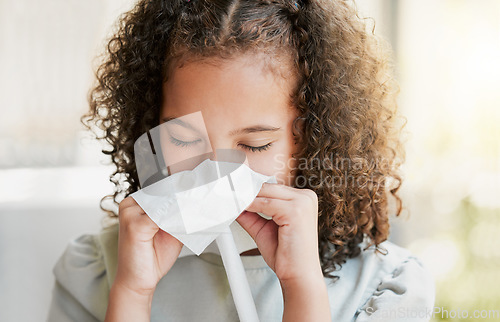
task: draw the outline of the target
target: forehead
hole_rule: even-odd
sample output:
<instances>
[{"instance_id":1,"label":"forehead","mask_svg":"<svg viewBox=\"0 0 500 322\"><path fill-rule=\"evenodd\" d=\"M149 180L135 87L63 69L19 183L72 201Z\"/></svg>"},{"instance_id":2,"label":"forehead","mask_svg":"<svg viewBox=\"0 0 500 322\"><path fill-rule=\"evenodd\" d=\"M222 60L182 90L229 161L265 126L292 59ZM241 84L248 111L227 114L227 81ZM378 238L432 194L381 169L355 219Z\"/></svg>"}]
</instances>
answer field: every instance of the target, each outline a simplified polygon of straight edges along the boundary
<instances>
[{"instance_id":1,"label":"forehead","mask_svg":"<svg viewBox=\"0 0 500 322\"><path fill-rule=\"evenodd\" d=\"M270 68L270 62L257 54L248 54L229 59L206 59L188 60L173 68L162 89L162 117L167 116L177 117L199 111L207 118L221 118L236 122L263 117L270 120L282 118L294 111L291 95L295 85L295 80L289 67L285 62L281 65Z\"/></svg>"}]
</instances>

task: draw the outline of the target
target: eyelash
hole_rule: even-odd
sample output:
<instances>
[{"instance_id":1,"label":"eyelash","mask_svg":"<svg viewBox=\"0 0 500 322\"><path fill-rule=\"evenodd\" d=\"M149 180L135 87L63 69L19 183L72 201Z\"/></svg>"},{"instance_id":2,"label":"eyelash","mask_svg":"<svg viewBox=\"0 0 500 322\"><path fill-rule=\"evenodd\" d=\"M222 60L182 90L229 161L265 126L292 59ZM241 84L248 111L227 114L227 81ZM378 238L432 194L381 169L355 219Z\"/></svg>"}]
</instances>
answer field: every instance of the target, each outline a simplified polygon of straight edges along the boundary
<instances>
[{"instance_id":1,"label":"eyelash","mask_svg":"<svg viewBox=\"0 0 500 322\"><path fill-rule=\"evenodd\" d=\"M252 152L261 152L266 150L269 149L272 144L273 143L269 143L267 144L262 146L256 147L250 146L243 144L238 144L241 146L245 149L250 150Z\"/></svg>"},{"instance_id":2,"label":"eyelash","mask_svg":"<svg viewBox=\"0 0 500 322\"><path fill-rule=\"evenodd\" d=\"M266 150L270 148L272 144L272 142L265 145L257 147L250 146L243 144L237 144L243 148L252 152L261 152ZM170 137L170 141L177 146L187 147L195 144L200 141L202 140L200 139L193 141L186 142L181 140L179 140L173 137Z\"/></svg>"},{"instance_id":3,"label":"eyelash","mask_svg":"<svg viewBox=\"0 0 500 322\"><path fill-rule=\"evenodd\" d=\"M198 140L186 142L186 141L179 140L173 137L170 137L170 141L174 144L178 146L187 147L195 144L200 141L202 140L200 139L196 139Z\"/></svg>"}]
</instances>

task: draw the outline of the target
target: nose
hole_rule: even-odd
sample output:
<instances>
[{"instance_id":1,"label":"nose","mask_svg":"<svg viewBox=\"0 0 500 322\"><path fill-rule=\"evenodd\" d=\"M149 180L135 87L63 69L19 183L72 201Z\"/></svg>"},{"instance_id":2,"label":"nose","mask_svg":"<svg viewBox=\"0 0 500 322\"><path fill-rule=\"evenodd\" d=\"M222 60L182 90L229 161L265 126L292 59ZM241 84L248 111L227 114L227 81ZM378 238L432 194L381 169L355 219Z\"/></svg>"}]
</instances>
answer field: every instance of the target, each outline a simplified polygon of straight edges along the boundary
<instances>
[{"instance_id":1,"label":"nose","mask_svg":"<svg viewBox=\"0 0 500 322\"><path fill-rule=\"evenodd\" d=\"M242 151L235 149L230 148L226 148L224 149L216 149L211 153L210 160L215 161L220 161L238 163L245 163L246 159L246 154Z\"/></svg>"},{"instance_id":2,"label":"nose","mask_svg":"<svg viewBox=\"0 0 500 322\"><path fill-rule=\"evenodd\" d=\"M213 161L217 161L217 154L216 150L213 150L211 154L210 155L209 159Z\"/></svg>"},{"instance_id":3,"label":"nose","mask_svg":"<svg viewBox=\"0 0 500 322\"><path fill-rule=\"evenodd\" d=\"M209 136L209 141L212 151L210 154L210 160L215 161L226 161L223 159L225 159L229 156L230 152L228 152L232 150L231 142L228 140L222 137L218 136L213 133L209 133L208 138Z\"/></svg>"},{"instance_id":4,"label":"nose","mask_svg":"<svg viewBox=\"0 0 500 322\"><path fill-rule=\"evenodd\" d=\"M234 148L234 143L232 139L224 137L225 136L216 135L216 133L208 131L208 135L210 144L212 151L210 154L210 160L215 161L220 161L240 163L244 163L246 159L246 154L242 151Z\"/></svg>"}]
</instances>

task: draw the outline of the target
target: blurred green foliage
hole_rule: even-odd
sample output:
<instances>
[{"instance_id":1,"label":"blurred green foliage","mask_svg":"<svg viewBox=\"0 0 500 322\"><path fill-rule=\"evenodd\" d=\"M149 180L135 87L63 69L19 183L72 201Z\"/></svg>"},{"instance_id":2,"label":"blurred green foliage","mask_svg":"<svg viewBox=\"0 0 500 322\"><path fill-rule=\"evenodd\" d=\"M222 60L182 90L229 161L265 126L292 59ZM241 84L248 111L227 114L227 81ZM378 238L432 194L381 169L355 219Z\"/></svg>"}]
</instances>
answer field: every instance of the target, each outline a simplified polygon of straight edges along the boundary
<instances>
[{"instance_id":1,"label":"blurred green foliage","mask_svg":"<svg viewBox=\"0 0 500 322\"><path fill-rule=\"evenodd\" d=\"M461 321L465 320L474 321L500 321L500 209L495 209L478 207L467 197L462 200L459 206L450 217L457 221L457 225L453 225L452 240L459 251L460 257L455 266L454 271L436 282L436 298L435 307L441 309L442 313L435 313L432 321ZM473 318L474 310L481 311L482 317ZM468 313L467 319L462 317ZM457 312L462 312L460 316Z\"/></svg>"}]
</instances>

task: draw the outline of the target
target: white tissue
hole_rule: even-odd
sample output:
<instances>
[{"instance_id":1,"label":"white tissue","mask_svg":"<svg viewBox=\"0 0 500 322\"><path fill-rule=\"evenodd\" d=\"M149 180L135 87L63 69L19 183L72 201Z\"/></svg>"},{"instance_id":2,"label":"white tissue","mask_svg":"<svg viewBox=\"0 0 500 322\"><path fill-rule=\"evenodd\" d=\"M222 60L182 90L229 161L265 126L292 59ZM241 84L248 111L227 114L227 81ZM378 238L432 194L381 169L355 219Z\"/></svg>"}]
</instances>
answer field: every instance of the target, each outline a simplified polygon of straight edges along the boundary
<instances>
[{"instance_id":1,"label":"white tissue","mask_svg":"<svg viewBox=\"0 0 500 322\"><path fill-rule=\"evenodd\" d=\"M131 195L151 219L163 230L174 236L188 248L181 251L180 257L193 253L199 255L210 245L210 252L219 253L217 247L213 247L212 242L229 227L233 233L238 251L242 252L257 247L252 239L235 220L244 209L250 205L257 195L264 182L273 183L277 182L275 177L261 174L254 171L245 164L221 161L214 161L207 159L192 170L175 173L136 192Z\"/></svg>"}]
</instances>

